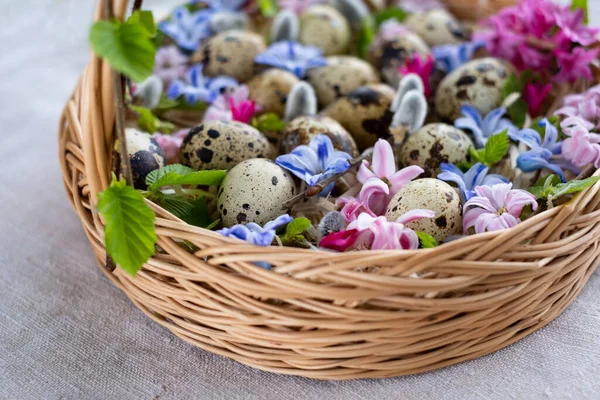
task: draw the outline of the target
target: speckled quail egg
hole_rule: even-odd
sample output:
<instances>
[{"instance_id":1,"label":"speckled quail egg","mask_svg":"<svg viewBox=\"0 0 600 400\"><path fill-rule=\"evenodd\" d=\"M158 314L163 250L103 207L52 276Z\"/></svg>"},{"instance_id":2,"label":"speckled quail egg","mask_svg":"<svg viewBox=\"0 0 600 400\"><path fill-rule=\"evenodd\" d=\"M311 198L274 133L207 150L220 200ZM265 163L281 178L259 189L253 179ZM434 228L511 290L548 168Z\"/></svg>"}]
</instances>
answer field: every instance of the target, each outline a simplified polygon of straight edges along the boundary
<instances>
[{"instance_id":1,"label":"speckled quail egg","mask_svg":"<svg viewBox=\"0 0 600 400\"><path fill-rule=\"evenodd\" d=\"M330 104L336 99L346 95L358 88L367 84L379 82L378 74L370 64L356 57L346 56L333 56L327 58L327 66L313 69L308 71L307 78L308 82L314 87L320 107L324 107Z\"/></svg>"},{"instance_id":2,"label":"speckled quail egg","mask_svg":"<svg viewBox=\"0 0 600 400\"><path fill-rule=\"evenodd\" d=\"M455 163L466 162L469 154L469 148L474 145L467 134L451 125L440 123L432 123L424 126L416 132L408 137L401 147L399 153L400 163L405 166L412 165L417 165L421 167L425 170L424 177L436 177L440 171L439 168L441 163Z\"/></svg>"},{"instance_id":3,"label":"speckled quail egg","mask_svg":"<svg viewBox=\"0 0 600 400\"><path fill-rule=\"evenodd\" d=\"M251 159L242 162L230 170L222 183L218 193L218 208L224 227L230 227L236 224L244 224L252 222L262 225L276 218L285 212L282 208L283 203L295 195L295 184L290 173L286 171L270 160L260 159Z\"/></svg>"},{"instance_id":4,"label":"speckled quail egg","mask_svg":"<svg viewBox=\"0 0 600 400\"><path fill-rule=\"evenodd\" d=\"M245 82L251 79L254 74L254 60L257 55L266 49L266 45L262 37L255 33L248 31L233 30L221 33L209 39L205 43L192 57L192 62L202 63L204 66L203 71L204 75L211 77L222 75L230 76L241 82Z\"/></svg>"},{"instance_id":5,"label":"speckled quail egg","mask_svg":"<svg viewBox=\"0 0 600 400\"><path fill-rule=\"evenodd\" d=\"M435 216L431 218L424 218L408 223L406 226L416 231L424 232L431 235L439 242L443 241L450 236L462 233L462 209L458 193L448 184L435 178L425 178L413 181L404 186L391 200L386 211L386 218L390 221L394 221L407 212L416 209L427 209L435 212Z\"/></svg>"},{"instance_id":6,"label":"speckled quail egg","mask_svg":"<svg viewBox=\"0 0 600 400\"><path fill-rule=\"evenodd\" d=\"M127 151L129 155L133 181L133 185L137 189L145 190L147 186L145 182L146 176L152 171L166 166L166 158L163 151L155 140L147 133L138 130L134 128L127 128L125 132ZM118 141L114 146L118 150L119 146Z\"/></svg>"},{"instance_id":7,"label":"speckled quail egg","mask_svg":"<svg viewBox=\"0 0 600 400\"><path fill-rule=\"evenodd\" d=\"M368 56L368 61L380 71L382 80L396 88L401 78L401 73L397 70L405 64L414 54L418 54L423 57L430 55L430 49L420 36L411 32L404 32L391 39L374 40L369 49Z\"/></svg>"},{"instance_id":8,"label":"speckled quail egg","mask_svg":"<svg viewBox=\"0 0 600 400\"><path fill-rule=\"evenodd\" d=\"M248 87L250 91L250 98L260 105L262 113L276 113L280 118L284 116L287 101L287 97L293 87L299 80L294 74L280 69L273 68L267 70L253 78L248 83Z\"/></svg>"},{"instance_id":9,"label":"speckled quail egg","mask_svg":"<svg viewBox=\"0 0 600 400\"><path fill-rule=\"evenodd\" d=\"M426 12L410 14L403 23L411 30L421 36L429 46L437 46L447 44L457 44L467 39L467 35L464 28L453 15L443 9L434 9Z\"/></svg>"},{"instance_id":10,"label":"speckled quail egg","mask_svg":"<svg viewBox=\"0 0 600 400\"><path fill-rule=\"evenodd\" d=\"M184 139L181 149L181 156L184 164L197 170L228 169L245 160L256 158L269 158L273 156L273 148L264 135L253 127L240 122L232 121L207 121L192 129Z\"/></svg>"},{"instance_id":11,"label":"speckled quail egg","mask_svg":"<svg viewBox=\"0 0 600 400\"><path fill-rule=\"evenodd\" d=\"M388 138L390 135L389 129L393 116L390 107L395 94L392 88L383 84L375 84L361 87L351 92L346 96L339 99L324 110L321 114L332 118L339 122L352 136L357 144L360 151L362 151L369 147L373 146L379 138Z\"/></svg>"},{"instance_id":12,"label":"speckled quail egg","mask_svg":"<svg viewBox=\"0 0 600 400\"><path fill-rule=\"evenodd\" d=\"M300 116L290 121L282 134L281 144L283 153L289 153L295 148L300 145L308 145L313 138L320 134L326 135L331 139L335 149L345 152L353 156L358 156L358 151L357 146L354 140L348 131L336 121L328 117L316 115L318 116Z\"/></svg>"},{"instance_id":13,"label":"speckled quail egg","mask_svg":"<svg viewBox=\"0 0 600 400\"><path fill-rule=\"evenodd\" d=\"M440 84L436 93L435 104L439 117L446 120L453 121L461 116L460 107L464 104L471 104L484 115L501 105L505 83L511 72L511 67L500 60L490 57L473 60L456 69L444 78Z\"/></svg>"},{"instance_id":14,"label":"speckled quail egg","mask_svg":"<svg viewBox=\"0 0 600 400\"><path fill-rule=\"evenodd\" d=\"M314 5L305 10L300 17L300 31L298 39L300 43L319 47L323 49L325 55L342 54L347 48L351 37L351 33L349 24L343 15L334 8L326 5Z\"/></svg>"}]
</instances>

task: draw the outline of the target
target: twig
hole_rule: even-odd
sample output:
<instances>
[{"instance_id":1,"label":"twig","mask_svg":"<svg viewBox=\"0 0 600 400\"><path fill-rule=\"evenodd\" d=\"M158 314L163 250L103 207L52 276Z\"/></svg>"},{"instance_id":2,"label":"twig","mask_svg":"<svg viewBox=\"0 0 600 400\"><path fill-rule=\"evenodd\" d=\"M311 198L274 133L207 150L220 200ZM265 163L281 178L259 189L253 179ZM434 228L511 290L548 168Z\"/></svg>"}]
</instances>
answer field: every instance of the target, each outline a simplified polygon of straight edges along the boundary
<instances>
[{"instance_id":1,"label":"twig","mask_svg":"<svg viewBox=\"0 0 600 400\"><path fill-rule=\"evenodd\" d=\"M322 192L326 187L359 166L365 160L369 159L373 153L373 147L359 156L350 160L349 161L350 167L343 172L332 175L315 185L309 188L305 191L295 196L289 200L282 204L282 210L288 210L297 203L307 198L310 198L315 196Z\"/></svg>"},{"instance_id":2,"label":"twig","mask_svg":"<svg viewBox=\"0 0 600 400\"><path fill-rule=\"evenodd\" d=\"M132 8L132 12L134 12L141 9L143 1L144 0L135 0Z\"/></svg>"}]
</instances>

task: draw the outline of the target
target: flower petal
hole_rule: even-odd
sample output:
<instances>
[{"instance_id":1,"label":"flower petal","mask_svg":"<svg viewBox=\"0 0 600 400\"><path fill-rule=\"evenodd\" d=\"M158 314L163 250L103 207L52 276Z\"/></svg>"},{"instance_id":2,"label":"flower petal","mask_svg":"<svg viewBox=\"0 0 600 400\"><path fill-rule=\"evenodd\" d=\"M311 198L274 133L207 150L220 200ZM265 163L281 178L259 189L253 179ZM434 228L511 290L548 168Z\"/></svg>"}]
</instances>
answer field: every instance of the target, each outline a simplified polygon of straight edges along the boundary
<instances>
[{"instance_id":1,"label":"flower petal","mask_svg":"<svg viewBox=\"0 0 600 400\"><path fill-rule=\"evenodd\" d=\"M416 220L426 218L431 218L435 217L435 212L430 210L422 209L414 209L405 213L394 222L400 223L404 225Z\"/></svg>"},{"instance_id":2,"label":"flower petal","mask_svg":"<svg viewBox=\"0 0 600 400\"><path fill-rule=\"evenodd\" d=\"M289 224L294 218L287 214L283 214L275 219L275 220L269 222L264 225L264 230L271 230L275 231L281 226Z\"/></svg>"},{"instance_id":3,"label":"flower petal","mask_svg":"<svg viewBox=\"0 0 600 400\"><path fill-rule=\"evenodd\" d=\"M411 181L419 176L424 173L423 167L415 166L408 166L398 171L392 175L387 177L388 180L391 185L391 189L390 193L395 194L407 184Z\"/></svg>"},{"instance_id":4,"label":"flower petal","mask_svg":"<svg viewBox=\"0 0 600 400\"><path fill-rule=\"evenodd\" d=\"M374 146L371 168L378 178L391 177L396 172L396 168L394 154L391 145L387 140L379 139Z\"/></svg>"}]
</instances>

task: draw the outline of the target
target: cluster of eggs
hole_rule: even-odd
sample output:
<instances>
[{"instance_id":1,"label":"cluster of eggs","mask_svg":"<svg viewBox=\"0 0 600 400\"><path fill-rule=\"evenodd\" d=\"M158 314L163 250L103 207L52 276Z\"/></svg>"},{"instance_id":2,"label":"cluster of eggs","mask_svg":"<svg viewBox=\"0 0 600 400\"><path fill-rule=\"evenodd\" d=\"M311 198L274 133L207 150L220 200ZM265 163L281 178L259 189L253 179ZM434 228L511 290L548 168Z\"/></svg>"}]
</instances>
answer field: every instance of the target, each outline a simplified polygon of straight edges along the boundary
<instances>
[{"instance_id":1,"label":"cluster of eggs","mask_svg":"<svg viewBox=\"0 0 600 400\"><path fill-rule=\"evenodd\" d=\"M181 162L197 170L224 169L229 171L218 192L218 208L224 227L251 222L262 224L283 213L282 204L296 193L297 185L290 173L271 161L279 154L288 153L298 146L308 144L316 135L323 134L331 138L335 148L356 156L373 145L379 138L390 139L390 127L394 114L393 104L397 86L402 78L399 69L414 55L431 56L431 46L458 43L466 39L465 32L453 16L443 9L410 15L404 24L410 29L372 42L366 61L348 54L355 25L347 15L330 5L314 5L306 9L299 17L298 42L322 47L328 64L308 71L306 81L315 90L315 111L301 115L293 114L275 144L254 127L238 122L205 122L190 130L181 147ZM392 221L411 209L426 208L436 212L434 219L412 222L413 228L432 234L439 241L462 231L462 212L459 197L454 188L436 178L441 163L458 163L467 161L472 141L469 134L450 125L460 114L460 105L471 104L484 114L499 106L502 100L502 89L511 71L508 65L496 58L480 58L467 63L445 76L437 86L431 103L435 111L428 114L428 123L409 135L395 151L400 167L418 165L425 170L424 176L408 184L391 201L385 215ZM253 59L268 47L262 35L249 31L232 30L219 33L208 40L194 54L191 60L204 64L203 74L210 76L228 75L248 85L251 99L259 105L262 113L274 113L284 119L290 93L301 81L294 75L284 70L256 65ZM165 164L154 142L146 141L148 156L143 155L153 166ZM139 146L130 148L132 161L140 159Z\"/></svg>"}]
</instances>

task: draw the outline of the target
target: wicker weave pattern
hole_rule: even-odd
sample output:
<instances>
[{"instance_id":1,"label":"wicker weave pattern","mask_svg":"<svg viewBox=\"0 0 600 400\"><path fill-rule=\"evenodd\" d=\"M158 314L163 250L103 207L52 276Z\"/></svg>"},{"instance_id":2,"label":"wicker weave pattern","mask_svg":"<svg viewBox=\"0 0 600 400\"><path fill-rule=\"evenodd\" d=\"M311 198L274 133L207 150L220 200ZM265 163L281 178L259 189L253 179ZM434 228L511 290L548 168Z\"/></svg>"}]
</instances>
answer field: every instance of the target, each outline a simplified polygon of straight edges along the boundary
<instances>
[{"instance_id":1,"label":"wicker weave pattern","mask_svg":"<svg viewBox=\"0 0 600 400\"><path fill-rule=\"evenodd\" d=\"M509 230L473 236L429 250L352 252L339 254L288 248L258 248L186 224L150 202L157 215L158 246L165 251L151 259L134 279L118 269L112 273L102 269L148 316L191 344L264 370L323 379L342 379L387 377L427 371L484 355L506 346L549 323L572 302L598 264L600 232L600 188L598 184L565 205L546 211ZM109 184L110 156L115 116L110 68L93 56L62 116L59 137L60 158L67 194L82 222L100 266L106 265L102 221L94 210L97 194ZM173 239L186 239L202 250L192 254L178 246ZM127 1L114 1L113 14L123 17ZM252 261L265 261L277 266L272 272L253 265ZM103 17L100 4L95 18Z\"/></svg>"}]
</instances>

